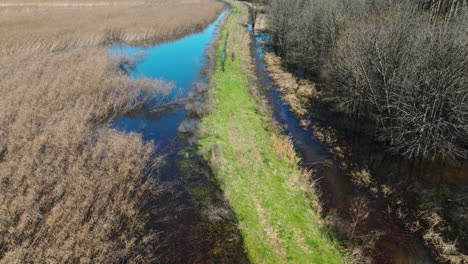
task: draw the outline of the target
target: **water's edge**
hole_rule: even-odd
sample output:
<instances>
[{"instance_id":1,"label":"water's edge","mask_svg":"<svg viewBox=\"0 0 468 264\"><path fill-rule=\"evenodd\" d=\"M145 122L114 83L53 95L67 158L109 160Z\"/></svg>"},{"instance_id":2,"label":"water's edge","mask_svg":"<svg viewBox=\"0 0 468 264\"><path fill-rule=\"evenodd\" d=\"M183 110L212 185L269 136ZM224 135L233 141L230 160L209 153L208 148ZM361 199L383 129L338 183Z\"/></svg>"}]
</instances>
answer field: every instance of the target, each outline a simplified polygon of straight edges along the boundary
<instances>
[{"instance_id":1,"label":"water's edge","mask_svg":"<svg viewBox=\"0 0 468 264\"><path fill-rule=\"evenodd\" d=\"M173 82L177 88L169 96L164 106L158 105L149 106L148 109L138 109L123 116L116 118L112 124L114 128L130 133L139 133L146 142L153 141L157 147L157 155L164 155L165 164L152 176L169 191L156 206L167 216L167 220L159 223L154 228L161 231L162 239L166 244L161 247L158 254L162 263L247 263L241 236L237 226L234 213L226 203L222 191L213 179L213 173L204 160L199 156L193 142L196 135L199 120L203 112L204 98L211 85L210 76L216 62L215 53L221 29L231 10L228 6L211 25L201 32L188 36L176 41L145 48L126 46L111 46L111 52L118 52L131 55L142 51L147 54L131 73L134 78L142 77Z\"/></svg>"}]
</instances>

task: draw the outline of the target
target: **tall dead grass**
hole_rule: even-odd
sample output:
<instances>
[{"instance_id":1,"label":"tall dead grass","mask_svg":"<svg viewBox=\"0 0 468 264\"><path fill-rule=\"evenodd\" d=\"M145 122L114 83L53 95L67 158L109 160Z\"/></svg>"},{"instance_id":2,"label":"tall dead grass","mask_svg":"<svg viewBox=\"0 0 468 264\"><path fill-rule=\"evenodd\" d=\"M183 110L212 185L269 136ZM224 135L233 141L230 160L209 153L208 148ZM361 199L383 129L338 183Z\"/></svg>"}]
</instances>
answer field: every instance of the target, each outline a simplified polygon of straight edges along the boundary
<instances>
[{"instance_id":1,"label":"tall dead grass","mask_svg":"<svg viewBox=\"0 0 468 264\"><path fill-rule=\"evenodd\" d=\"M298 156L294 148L294 146L291 138L286 136L279 135L273 134L272 136L272 140L273 146L277 154L284 158L292 164L296 165L296 166L300 164L301 160Z\"/></svg>"},{"instance_id":2,"label":"tall dead grass","mask_svg":"<svg viewBox=\"0 0 468 264\"><path fill-rule=\"evenodd\" d=\"M105 122L112 116L129 110L142 104L149 98L167 93L167 86L157 82L146 80L132 80L116 71L117 67L104 48L92 48L60 53L51 53L15 56L0 56L0 65L9 66L0 68L0 145L0 263L114 263L127 261L146 262L154 258L154 251L158 244L156 233L149 229L150 215L154 213L149 206L161 190L147 179L148 172L159 163L153 156L154 145L144 143L139 135L121 133L105 126Z\"/></svg>"},{"instance_id":3,"label":"tall dead grass","mask_svg":"<svg viewBox=\"0 0 468 264\"><path fill-rule=\"evenodd\" d=\"M312 104L312 100L320 98L323 94L317 88L315 84L308 80L304 79L300 79L283 68L283 60L276 54L270 52L265 54L265 59L264 61L268 68L271 77L275 82L282 96L282 99L289 105L296 116L301 119L300 121L302 126L306 129L310 125L310 121L308 120L307 115Z\"/></svg>"},{"instance_id":4,"label":"tall dead grass","mask_svg":"<svg viewBox=\"0 0 468 264\"><path fill-rule=\"evenodd\" d=\"M222 3L212 0L179 0L171 1L165 0L143 1L131 1L117 0L101 2L81 1L55 1L42 2L36 1L29 1L22 3L15 1L8 1L0 5L0 54L14 54L28 52L56 51L79 47L87 47L108 44L114 42L124 42L130 44L153 44L178 38L190 33L201 30L215 19L223 7ZM25 5L30 2L30 6Z\"/></svg>"},{"instance_id":5,"label":"tall dead grass","mask_svg":"<svg viewBox=\"0 0 468 264\"><path fill-rule=\"evenodd\" d=\"M107 6L124 5L128 6L141 5L150 3L155 1L140 1L118 0L103 1L87 0L78 0L80 1L73 0L48 0L50 1L34 0L21 1L15 0L5 0L0 3L0 7L88 7ZM165 1L160 0L161 3Z\"/></svg>"},{"instance_id":6,"label":"tall dead grass","mask_svg":"<svg viewBox=\"0 0 468 264\"><path fill-rule=\"evenodd\" d=\"M154 143L144 143L140 135L120 132L107 125L110 119L170 93L171 86L154 80L128 78L126 69L136 60L125 58L111 58L107 49L100 46L119 41L135 44L147 44L174 39L201 29L214 19L223 6L212 0L155 0L135 1L121 0L99 1L84 0L80 1L39 0L19 1L7 0L0 3L0 128L0 263L150 263L158 261L157 249L164 243L154 228L154 223L164 217L154 207L164 189L147 177L163 161L154 154Z\"/></svg>"}]
</instances>

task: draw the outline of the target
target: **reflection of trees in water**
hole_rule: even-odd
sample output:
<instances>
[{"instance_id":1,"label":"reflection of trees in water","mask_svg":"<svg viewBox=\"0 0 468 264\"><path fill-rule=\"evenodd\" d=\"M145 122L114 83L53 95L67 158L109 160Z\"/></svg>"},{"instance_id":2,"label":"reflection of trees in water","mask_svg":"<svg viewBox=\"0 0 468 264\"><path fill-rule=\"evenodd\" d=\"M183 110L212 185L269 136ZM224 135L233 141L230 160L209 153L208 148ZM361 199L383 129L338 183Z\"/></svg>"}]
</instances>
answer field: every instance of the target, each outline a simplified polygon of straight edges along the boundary
<instances>
[{"instance_id":1,"label":"reflection of trees in water","mask_svg":"<svg viewBox=\"0 0 468 264\"><path fill-rule=\"evenodd\" d=\"M336 144L342 146L346 151L346 169L353 182L364 189L372 197L384 197L389 203L388 208L382 208L394 215L404 223L409 230L416 234L421 234L427 244L436 249L441 259L463 259L468 252L468 226L466 217L468 210L465 206L468 202L468 187L464 186L467 181L468 167L466 162L455 166L449 163L441 161L422 162L408 160L396 154L385 151L385 147L381 143L377 143L368 135L356 131L354 127L349 126L351 120L339 114L331 114L327 119L335 120L331 126L342 132L336 134L338 139Z\"/></svg>"},{"instance_id":2,"label":"reflection of trees in water","mask_svg":"<svg viewBox=\"0 0 468 264\"><path fill-rule=\"evenodd\" d=\"M404 179L410 180L422 180L428 183L441 184L468 184L468 163L465 161L459 161L456 163L451 163L441 159L429 161L421 159L408 159L396 153L388 151L384 143L376 142L372 136L372 124L360 122L358 122L338 113L334 113L332 119L334 120L332 124L338 131L344 132L343 135L344 144L350 145L351 155L353 161L361 166L367 167L377 175L389 181L398 182Z\"/></svg>"}]
</instances>

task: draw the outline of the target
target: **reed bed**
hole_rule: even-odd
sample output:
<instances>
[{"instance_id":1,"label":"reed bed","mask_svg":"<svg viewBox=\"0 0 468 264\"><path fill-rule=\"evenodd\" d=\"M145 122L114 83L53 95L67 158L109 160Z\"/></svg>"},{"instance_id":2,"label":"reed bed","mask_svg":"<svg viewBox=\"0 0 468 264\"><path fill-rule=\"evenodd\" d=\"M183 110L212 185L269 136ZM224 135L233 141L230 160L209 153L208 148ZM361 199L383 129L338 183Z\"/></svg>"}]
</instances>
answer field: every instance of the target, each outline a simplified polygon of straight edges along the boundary
<instances>
[{"instance_id":1,"label":"reed bed","mask_svg":"<svg viewBox=\"0 0 468 264\"><path fill-rule=\"evenodd\" d=\"M114 71L116 61L111 60L103 48L91 48L55 54L42 54L0 57L0 64L9 66L0 68L0 106L2 110L0 114L0 263L114 263L127 261L144 262L154 258L153 253L158 244L156 233L149 228L150 216L157 213L147 206L162 190L146 178L150 170L160 161L153 156L154 146L149 143L144 143L139 135L121 133L108 127L106 123L109 118L145 103L146 99L141 96L143 92L151 97L162 96L168 92L169 87L159 82L147 80L133 80L124 75Z\"/></svg>"},{"instance_id":2,"label":"reed bed","mask_svg":"<svg viewBox=\"0 0 468 264\"><path fill-rule=\"evenodd\" d=\"M165 243L156 230L154 223L167 218L153 206L165 190L148 176L163 162L156 154L154 142L143 142L141 135L124 133L114 129L108 124L111 119L167 95L173 87L160 81L130 78L126 72L136 60L131 58L111 58L105 44L120 41L137 44L169 40L199 30L215 19L222 5L214 1L204 0L112 1L4 1L0 5L0 105L0 210L0 263L151 263L159 261L158 248Z\"/></svg>"},{"instance_id":3,"label":"reed bed","mask_svg":"<svg viewBox=\"0 0 468 264\"><path fill-rule=\"evenodd\" d=\"M56 1L42 3L38 1L30 1L37 6L28 7L11 5L14 1L3 3L4 6L10 3L9 7L0 7L0 54L11 54L66 50L70 48L85 47L104 45L114 42L123 42L136 45L147 45L175 39L194 32L199 31L214 20L223 8L223 4L212 0L176 0L170 2L166 0L154 1L140 1L132 2L123 1L94 2L86 1L82 2Z\"/></svg>"},{"instance_id":4,"label":"reed bed","mask_svg":"<svg viewBox=\"0 0 468 264\"><path fill-rule=\"evenodd\" d=\"M31 1L4 1L0 3L0 7L60 7L87 7L108 6L125 5L127 6L142 5L147 3L151 1L132 1L124 0L102 1L83 0L79 1L69 1L65 0L57 1L43 1L33 0Z\"/></svg>"}]
</instances>

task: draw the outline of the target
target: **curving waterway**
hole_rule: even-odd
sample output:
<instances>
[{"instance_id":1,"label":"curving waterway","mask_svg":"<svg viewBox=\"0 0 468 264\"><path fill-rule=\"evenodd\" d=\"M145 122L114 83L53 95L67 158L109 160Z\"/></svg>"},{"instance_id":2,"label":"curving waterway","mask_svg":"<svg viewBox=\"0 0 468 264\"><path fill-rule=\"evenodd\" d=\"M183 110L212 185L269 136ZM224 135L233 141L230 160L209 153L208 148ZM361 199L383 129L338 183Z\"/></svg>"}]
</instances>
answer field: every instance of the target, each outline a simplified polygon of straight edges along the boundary
<instances>
[{"instance_id":1,"label":"curving waterway","mask_svg":"<svg viewBox=\"0 0 468 264\"><path fill-rule=\"evenodd\" d=\"M224 20L229 15L230 9L225 9L216 20L201 32L187 36L179 40L149 47L138 47L116 44L109 47L110 54L114 57L124 55L131 57L139 57L143 54L142 58L129 73L132 78L145 78L161 80L173 84L174 88L168 96L162 100L158 98L144 107L117 118L110 124L116 129L127 132L140 134L146 142L153 141L157 148L155 155L164 157L164 165L152 175L166 191L154 207L164 219L158 220L154 228L160 231L163 243L157 254L160 258L159 263L248 263L242 244L242 240L232 211L226 203L209 167L198 154L191 141L194 133L181 133L181 125L185 122L194 120L187 108L187 104L197 99L194 94L199 84L208 82L205 67L211 63L208 53L218 40L219 32Z\"/></svg>"},{"instance_id":2,"label":"curving waterway","mask_svg":"<svg viewBox=\"0 0 468 264\"><path fill-rule=\"evenodd\" d=\"M119 118L113 122L113 126L119 129L130 132L137 132L143 135L144 140L155 140L160 147L164 150L176 141L180 139L178 128L183 120L187 119L184 101L189 99L190 94L194 88L194 82L205 82L202 71L207 62L206 52L209 47L215 40L220 24L230 11L224 10L215 21L201 32L183 38L179 40L150 47L137 47L122 45L113 45L110 49L111 54L116 55L126 55L133 57L139 54L144 54L143 60L136 64L134 69L130 72L133 78L139 78L143 77L173 83L175 87L165 101L173 104L165 110L146 109L147 111L140 109L139 112L135 112Z\"/></svg>"}]
</instances>

